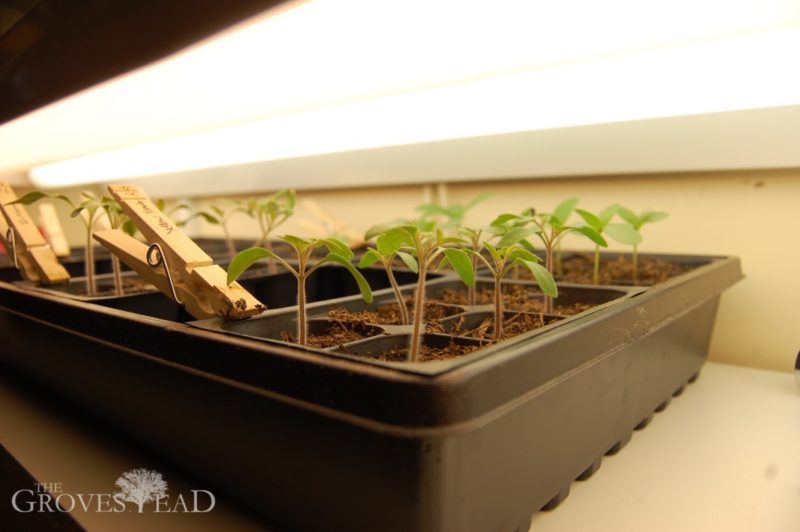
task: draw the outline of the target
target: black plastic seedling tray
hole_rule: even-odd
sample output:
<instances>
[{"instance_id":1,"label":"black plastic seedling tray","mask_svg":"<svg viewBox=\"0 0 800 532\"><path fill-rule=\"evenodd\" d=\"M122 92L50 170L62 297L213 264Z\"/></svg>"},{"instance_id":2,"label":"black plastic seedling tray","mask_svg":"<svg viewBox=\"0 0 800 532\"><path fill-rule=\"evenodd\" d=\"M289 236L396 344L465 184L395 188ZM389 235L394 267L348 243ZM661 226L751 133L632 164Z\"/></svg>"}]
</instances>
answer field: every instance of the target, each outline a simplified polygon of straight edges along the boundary
<instances>
[{"instance_id":1,"label":"black plastic seedling tray","mask_svg":"<svg viewBox=\"0 0 800 532\"><path fill-rule=\"evenodd\" d=\"M277 340L252 338L269 320L291 326L291 313L281 309L228 327L212 320L187 324L140 314L123 305L83 301L7 283L0 283L0 321L5 336L0 352L2 362L22 371L213 487L239 499L279 530L526 531L533 513L563 500L572 481L595 472L603 455L617 450L699 372L706 356L720 294L742 277L736 257L664 257L694 266L693 270L651 288L562 286L563 294L606 292L599 305L516 338L449 361L415 364L375 361L357 354L363 342L346 350L300 349ZM330 306L363 306L358 296L342 297L309 304L309 312L321 314ZM401 341L402 332L382 330L376 341ZM453 280L446 276L429 282L432 293ZM376 301L392 297L387 289L376 291Z\"/></svg>"},{"instance_id":2,"label":"black plastic seedling tray","mask_svg":"<svg viewBox=\"0 0 800 532\"><path fill-rule=\"evenodd\" d=\"M450 360L413 364L375 360L371 355L396 346L406 348L413 328L409 325L349 322L345 326L358 328L367 338L322 348L300 347L284 338L287 332L292 335L296 329L296 308L270 310L257 317L239 321L227 321L217 318L192 322L193 326L206 330L308 350L394 368L403 371L424 374L442 373L485 356L548 331L567 316L540 314L545 322L544 326L504 341L496 346L490 346L486 338L464 336L453 330L457 323L460 330L470 330L488 316L493 316L492 305L476 305L436 303L436 299L446 290L465 289L454 273L437 280L428 280L426 292L430 304L439 308L444 317L438 320L444 331L425 333L422 343L445 344L451 340L461 344L483 346L481 350ZM308 305L309 323L309 335L324 334L338 322L327 317L328 310L342 309L352 312L374 309L383 305L396 303L394 293L383 293L376 296L372 304L367 304L359 297L344 297ZM617 299L631 296L641 292L641 288L591 287L576 285L561 285L559 301L566 304L581 302L593 305L585 314L598 311ZM530 299L543 299L544 296L532 282L512 281L506 284L522 286L530 290ZM478 278L476 288L493 287L492 280ZM506 309L505 316L509 319L529 313ZM413 294L415 286L409 285L403 291L406 296ZM399 272L402 276L397 279L405 278L409 272Z\"/></svg>"}]
</instances>

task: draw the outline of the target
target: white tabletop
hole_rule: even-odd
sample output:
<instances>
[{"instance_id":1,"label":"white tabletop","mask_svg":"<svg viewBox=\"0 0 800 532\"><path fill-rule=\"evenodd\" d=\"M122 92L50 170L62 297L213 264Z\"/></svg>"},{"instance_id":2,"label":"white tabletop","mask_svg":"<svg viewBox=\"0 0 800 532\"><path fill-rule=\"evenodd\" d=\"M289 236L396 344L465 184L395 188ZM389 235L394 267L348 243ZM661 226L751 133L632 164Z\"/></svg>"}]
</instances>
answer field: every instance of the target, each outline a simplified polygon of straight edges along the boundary
<instances>
[{"instance_id":1,"label":"white tabletop","mask_svg":"<svg viewBox=\"0 0 800 532\"><path fill-rule=\"evenodd\" d=\"M534 518L532 529L538 532L590 531L595 532L800 532L800 391L792 374L708 363L703 369L699 380L678 397L643 430L635 433L630 443L616 456L605 457L599 471L589 481L573 483L570 496L554 511L538 513Z\"/></svg>"},{"instance_id":2,"label":"white tabletop","mask_svg":"<svg viewBox=\"0 0 800 532\"><path fill-rule=\"evenodd\" d=\"M556 510L535 515L532 529L536 532L695 532L800 532L800 392L791 374L708 363L699 378L643 431L635 432L632 441L617 456L605 457L599 471L589 481L573 483L570 496ZM78 427L0 381L0 443L38 479L64 483L64 491L91 493L114 491L113 481L123 472L134 467L160 467L137 449L93 432L89 427ZM73 516L89 530L256 530L260 527L236 509L221 501L212 513L199 515L175 514L116 514L76 511ZM163 467L172 494L205 488Z\"/></svg>"}]
</instances>

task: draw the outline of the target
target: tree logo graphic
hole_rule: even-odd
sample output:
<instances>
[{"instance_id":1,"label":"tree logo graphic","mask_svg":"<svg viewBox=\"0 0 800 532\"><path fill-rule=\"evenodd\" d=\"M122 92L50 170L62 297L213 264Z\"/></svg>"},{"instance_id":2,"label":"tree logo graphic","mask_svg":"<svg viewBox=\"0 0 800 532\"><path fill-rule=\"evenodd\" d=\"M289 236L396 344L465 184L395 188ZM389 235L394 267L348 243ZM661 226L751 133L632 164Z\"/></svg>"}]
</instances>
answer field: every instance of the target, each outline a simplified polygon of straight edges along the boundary
<instances>
[{"instance_id":1,"label":"tree logo graphic","mask_svg":"<svg viewBox=\"0 0 800 532\"><path fill-rule=\"evenodd\" d=\"M167 483L159 472L142 468L138 468L127 472L117 479L115 485L121 490L114 494L122 500L137 504L139 513L142 513L144 504L150 502L154 502L161 498L166 497L167 491Z\"/></svg>"}]
</instances>

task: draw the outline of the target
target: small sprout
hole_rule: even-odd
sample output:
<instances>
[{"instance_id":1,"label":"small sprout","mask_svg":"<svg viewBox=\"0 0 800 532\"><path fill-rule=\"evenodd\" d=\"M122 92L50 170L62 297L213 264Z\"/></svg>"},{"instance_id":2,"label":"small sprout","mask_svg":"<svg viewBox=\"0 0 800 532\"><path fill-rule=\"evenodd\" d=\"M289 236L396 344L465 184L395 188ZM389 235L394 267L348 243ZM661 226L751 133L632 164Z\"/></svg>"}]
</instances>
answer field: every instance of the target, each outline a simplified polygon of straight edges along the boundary
<instances>
[{"instance_id":1,"label":"small sprout","mask_svg":"<svg viewBox=\"0 0 800 532\"><path fill-rule=\"evenodd\" d=\"M105 209L103 205L103 200L89 191L80 192L81 202L77 203L65 195L52 195L39 191L33 191L9 204L16 204L31 205L42 199L48 198L62 201L68 204L72 210L71 217L80 219L85 226L86 234L85 259L85 268L87 283L87 295L92 296L96 294L97 290L95 276L94 253L92 235L94 226L100 218ZM85 216L81 215L85 212Z\"/></svg>"},{"instance_id":2,"label":"small sprout","mask_svg":"<svg viewBox=\"0 0 800 532\"><path fill-rule=\"evenodd\" d=\"M252 247L237 254L232 260L227 271L227 281L230 285L243 273L255 263L264 258L273 259L295 277L297 281L297 344L307 347L306 279L321 266L328 263L336 263L345 268L353 277L356 281L363 299L370 304L372 300L372 290L363 275L352 265L353 252L342 242L334 238L316 239L304 239L290 235L279 237L292 248L298 260L297 269L291 265L271 250L261 247ZM326 248L328 252L326 256L311 265L313 251L320 248Z\"/></svg>"},{"instance_id":3,"label":"small sprout","mask_svg":"<svg viewBox=\"0 0 800 532\"><path fill-rule=\"evenodd\" d=\"M364 268L379 262L383 265L395 295L400 312L402 326L410 324L408 309L405 302L393 272L393 263L396 258L400 258L411 271L418 273L418 265L413 256L401 249L406 242L405 235L397 231L388 231L378 236L375 248L368 248L357 267Z\"/></svg>"},{"instance_id":4,"label":"small sprout","mask_svg":"<svg viewBox=\"0 0 800 532\"><path fill-rule=\"evenodd\" d=\"M274 252L270 238L274 230L288 220L294 213L296 198L294 190L283 189L265 198L252 198L241 203L245 213L258 221L261 234L254 244L254 247L264 246L269 250ZM271 257L268 262L269 271L273 273L277 270L274 261Z\"/></svg>"},{"instance_id":5,"label":"small sprout","mask_svg":"<svg viewBox=\"0 0 800 532\"><path fill-rule=\"evenodd\" d=\"M521 244L524 237L523 232L515 232L509 238L510 231L500 239L497 247L488 242L484 242L483 245L489 253L491 261L486 259L479 251L470 250L471 255L481 260L488 268L494 279L494 324L492 341L496 342L502 340L503 330L503 313L502 280L515 266L519 265L529 269L541 290L550 298L558 296L557 286L551 274L540 264L541 260L528 249Z\"/></svg>"},{"instance_id":6,"label":"small sprout","mask_svg":"<svg viewBox=\"0 0 800 532\"><path fill-rule=\"evenodd\" d=\"M427 203L419 205L415 210L422 214L421 219L422 222L428 222L435 221L438 216L444 217L445 221L440 226L451 233L455 233L462 224L467 212L479 203L491 197L491 193L485 193L477 196L465 204L453 204L445 207L435 203Z\"/></svg>"},{"instance_id":7,"label":"small sprout","mask_svg":"<svg viewBox=\"0 0 800 532\"><path fill-rule=\"evenodd\" d=\"M634 284L638 284L638 245L641 241L641 229L645 224L658 222L668 217L668 213L657 211L646 211L637 216L634 212L624 207L620 206L618 209L619 216L629 224L635 230L640 234L639 241L633 243L633 254L632 258L633 280Z\"/></svg>"},{"instance_id":8,"label":"small sprout","mask_svg":"<svg viewBox=\"0 0 800 532\"><path fill-rule=\"evenodd\" d=\"M600 246L607 247L607 241L594 229L587 226L575 226L566 224L577 203L577 199L573 198L565 201L557 206L553 213L537 213L531 208L519 215L505 213L499 216L492 222L495 232L503 237L497 246L501 246L504 238L508 241L518 241L525 244L527 236L537 235L542 242L545 249L545 267L552 275L554 271L554 253L564 236L572 232L576 232L582 234ZM552 297L546 294L545 301L545 312L552 313Z\"/></svg>"},{"instance_id":9,"label":"small sprout","mask_svg":"<svg viewBox=\"0 0 800 532\"><path fill-rule=\"evenodd\" d=\"M171 218L178 212L184 210L191 212L192 208L189 204L183 203L177 203L167 208L166 202L163 198L159 198L154 201L156 208ZM181 221L176 222L176 225L181 226L185 225L191 218L191 215L189 217Z\"/></svg>"},{"instance_id":10,"label":"small sprout","mask_svg":"<svg viewBox=\"0 0 800 532\"><path fill-rule=\"evenodd\" d=\"M470 253L470 259L473 271L477 271L477 258L476 254L479 254L483 245L481 240L483 232L483 229L473 229L465 227L461 227L458 232L465 238L472 253ZM468 286L468 304L473 307L476 303L476 289L474 283L472 286Z\"/></svg>"},{"instance_id":11,"label":"small sprout","mask_svg":"<svg viewBox=\"0 0 800 532\"><path fill-rule=\"evenodd\" d=\"M135 226L119 204L113 198L103 195L100 199L100 205L106 214L112 229L121 229L132 236L136 231ZM121 273L121 266L119 257L112 253L111 257L114 280L115 295L119 296L123 295L124 290ZM129 229L133 226L133 230Z\"/></svg>"},{"instance_id":12,"label":"small sprout","mask_svg":"<svg viewBox=\"0 0 800 532\"><path fill-rule=\"evenodd\" d=\"M437 270L450 264L462 280L468 286L474 286L475 280L474 270L466 251L453 246L463 245L463 240L445 236L441 229L436 228L432 222L419 222L418 224L401 225L397 226L385 225L376 226L366 232L365 240L378 236L383 236L392 242L392 247L399 245L399 250L408 253L416 262L416 272L418 276L413 313L411 318L412 332L407 361L418 362L420 352L425 303L426 278L428 271L432 269L435 261L441 257Z\"/></svg>"},{"instance_id":13,"label":"small sprout","mask_svg":"<svg viewBox=\"0 0 800 532\"><path fill-rule=\"evenodd\" d=\"M590 212L582 209L575 209L576 213L580 215L588 225L598 233L607 235L614 240L620 243L634 246L641 242L641 236L637 229L627 224L616 224L610 223L621 207L617 204L612 204L596 214ZM599 255L600 245L595 242L593 277L593 284L599 284Z\"/></svg>"},{"instance_id":14,"label":"small sprout","mask_svg":"<svg viewBox=\"0 0 800 532\"><path fill-rule=\"evenodd\" d=\"M203 218L207 223L220 226L223 232L228 254L230 258L236 255L237 250L232 237L231 237L228 225L233 215L237 213L241 213L249 215L248 209L243 206L241 200L230 200L233 202L225 207L218 204L211 205L208 211L198 211L192 216L198 216Z\"/></svg>"}]
</instances>

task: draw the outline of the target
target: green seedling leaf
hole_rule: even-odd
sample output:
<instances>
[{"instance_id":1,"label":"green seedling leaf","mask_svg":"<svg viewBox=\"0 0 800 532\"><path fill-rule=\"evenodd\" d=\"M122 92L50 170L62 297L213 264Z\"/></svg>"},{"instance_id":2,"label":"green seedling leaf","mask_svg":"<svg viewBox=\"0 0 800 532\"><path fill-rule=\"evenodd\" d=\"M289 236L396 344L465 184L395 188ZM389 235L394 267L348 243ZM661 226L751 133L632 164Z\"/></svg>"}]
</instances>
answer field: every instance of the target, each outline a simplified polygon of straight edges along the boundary
<instances>
[{"instance_id":1,"label":"green seedling leaf","mask_svg":"<svg viewBox=\"0 0 800 532\"><path fill-rule=\"evenodd\" d=\"M464 250L470 257L474 257L478 261L479 261L490 269L493 274L495 270L485 256L483 256L480 252L470 249L466 249Z\"/></svg>"},{"instance_id":2,"label":"green seedling leaf","mask_svg":"<svg viewBox=\"0 0 800 532\"><path fill-rule=\"evenodd\" d=\"M617 242L628 245L634 245L639 244L642 240L642 236L639 231L635 229L632 225L626 224L609 224L605 231L608 236Z\"/></svg>"},{"instance_id":3,"label":"green seedling leaf","mask_svg":"<svg viewBox=\"0 0 800 532\"><path fill-rule=\"evenodd\" d=\"M578 202L578 198L571 198L564 201L558 205L555 209L552 214L553 219L557 222L558 225L565 225L570 215L575 208Z\"/></svg>"},{"instance_id":4,"label":"green seedling leaf","mask_svg":"<svg viewBox=\"0 0 800 532\"><path fill-rule=\"evenodd\" d=\"M278 255L267 249L259 247L253 247L238 253L231 261L227 270L227 281L229 285L233 283L246 270L259 260L266 258L270 258L281 259Z\"/></svg>"},{"instance_id":5,"label":"green seedling leaf","mask_svg":"<svg viewBox=\"0 0 800 532\"><path fill-rule=\"evenodd\" d=\"M79 216L81 213L85 208L85 206L80 206L70 212L70 217L74 218Z\"/></svg>"},{"instance_id":6,"label":"green seedling leaf","mask_svg":"<svg viewBox=\"0 0 800 532\"><path fill-rule=\"evenodd\" d=\"M493 237L501 236L508 231L509 227L504 225L498 225L489 225L483 228L485 232Z\"/></svg>"},{"instance_id":7,"label":"green seedling leaf","mask_svg":"<svg viewBox=\"0 0 800 532\"><path fill-rule=\"evenodd\" d=\"M395 253L405 245L409 246L413 246L413 240L407 231L402 227L396 227L385 232L378 237L376 243L377 250L382 256L387 257Z\"/></svg>"},{"instance_id":8,"label":"green seedling leaf","mask_svg":"<svg viewBox=\"0 0 800 532\"><path fill-rule=\"evenodd\" d=\"M337 238L330 237L328 238L318 240L317 243L326 247L331 252L341 256L346 257L350 260L352 260L354 253L346 244Z\"/></svg>"},{"instance_id":9,"label":"green seedling leaf","mask_svg":"<svg viewBox=\"0 0 800 532\"><path fill-rule=\"evenodd\" d=\"M609 223L618 212L620 205L615 203L607 207L599 212L597 216L604 228Z\"/></svg>"},{"instance_id":10,"label":"green seedling leaf","mask_svg":"<svg viewBox=\"0 0 800 532\"><path fill-rule=\"evenodd\" d=\"M602 232L605 225L600 219L599 217L590 212L579 208L574 210L589 226L598 232Z\"/></svg>"},{"instance_id":11,"label":"green seedling leaf","mask_svg":"<svg viewBox=\"0 0 800 532\"><path fill-rule=\"evenodd\" d=\"M307 240L291 235L285 235L278 237L285 241L294 247L298 250L303 250L311 244L311 241Z\"/></svg>"},{"instance_id":12,"label":"green seedling leaf","mask_svg":"<svg viewBox=\"0 0 800 532\"><path fill-rule=\"evenodd\" d=\"M50 196L56 199L58 199L65 202L70 205L73 206L74 204L70 198L64 195L58 195L54 196Z\"/></svg>"},{"instance_id":13,"label":"green seedling leaf","mask_svg":"<svg viewBox=\"0 0 800 532\"><path fill-rule=\"evenodd\" d=\"M649 223L653 223L664 219L668 217L668 213L663 212L645 211L639 218L642 225Z\"/></svg>"},{"instance_id":14,"label":"green seedling leaf","mask_svg":"<svg viewBox=\"0 0 800 532\"><path fill-rule=\"evenodd\" d=\"M124 232L130 236L134 236L138 230L136 226L131 220L128 220L123 223L121 228L123 232Z\"/></svg>"},{"instance_id":15,"label":"green seedling leaf","mask_svg":"<svg viewBox=\"0 0 800 532\"><path fill-rule=\"evenodd\" d=\"M181 222L180 225L184 225L192 219L196 217L200 217L204 219L208 223L215 225L221 225L221 220L215 216L207 212L203 211L198 211L190 216L186 219Z\"/></svg>"},{"instance_id":16,"label":"green seedling leaf","mask_svg":"<svg viewBox=\"0 0 800 532\"><path fill-rule=\"evenodd\" d=\"M364 253L364 254L360 260L358 266L360 268L364 268L369 267L373 265L377 262L381 260L381 258L377 251L371 248Z\"/></svg>"},{"instance_id":17,"label":"green seedling leaf","mask_svg":"<svg viewBox=\"0 0 800 532\"><path fill-rule=\"evenodd\" d=\"M619 206L617 211L620 217L625 221L633 226L634 228L639 229L642 224L640 220L633 211L621 206Z\"/></svg>"},{"instance_id":18,"label":"green seedling leaf","mask_svg":"<svg viewBox=\"0 0 800 532\"><path fill-rule=\"evenodd\" d=\"M515 244L532 235L538 232L538 228L528 227L513 227L504 234L496 244L497 248L503 248Z\"/></svg>"},{"instance_id":19,"label":"green seedling leaf","mask_svg":"<svg viewBox=\"0 0 800 532\"><path fill-rule=\"evenodd\" d=\"M8 205L19 204L30 205L44 198L49 197L47 194L39 191L35 191L24 195L16 200L12 202L8 203Z\"/></svg>"},{"instance_id":20,"label":"green seedling leaf","mask_svg":"<svg viewBox=\"0 0 800 532\"><path fill-rule=\"evenodd\" d=\"M378 224L369 228L364 235L364 240L369 240L389 231L395 229L403 228L412 236L416 233L417 227L404 221L398 221L396 222Z\"/></svg>"},{"instance_id":21,"label":"green seedling leaf","mask_svg":"<svg viewBox=\"0 0 800 532\"><path fill-rule=\"evenodd\" d=\"M373 297L372 291L369 284L361 273L353 265L348 258L345 257L336 253L329 253L324 260L336 263L344 267L353 277L356 281L363 299L366 303L372 303Z\"/></svg>"},{"instance_id":22,"label":"green seedling leaf","mask_svg":"<svg viewBox=\"0 0 800 532\"><path fill-rule=\"evenodd\" d=\"M413 273L418 273L419 271L418 264L415 258L410 254L406 252L400 251L396 254Z\"/></svg>"},{"instance_id":23,"label":"green seedling leaf","mask_svg":"<svg viewBox=\"0 0 800 532\"><path fill-rule=\"evenodd\" d=\"M509 261L513 262L522 260L524 261L537 262L541 262L540 258L529 250L518 247L510 252L507 257Z\"/></svg>"},{"instance_id":24,"label":"green seedling leaf","mask_svg":"<svg viewBox=\"0 0 800 532\"><path fill-rule=\"evenodd\" d=\"M488 242L484 242L484 246L489 253L495 263L499 263L503 260L497 248L493 245L487 241Z\"/></svg>"},{"instance_id":25,"label":"green seedling leaf","mask_svg":"<svg viewBox=\"0 0 800 532\"><path fill-rule=\"evenodd\" d=\"M503 226L511 221L517 221L523 219L520 215L509 213L505 213L498 216L491 222L490 221L490 226Z\"/></svg>"},{"instance_id":26,"label":"green seedling leaf","mask_svg":"<svg viewBox=\"0 0 800 532\"><path fill-rule=\"evenodd\" d=\"M286 203L287 210L293 210L295 206L296 202L296 194L294 190L290 189L283 189L276 194L276 198L283 198Z\"/></svg>"},{"instance_id":27,"label":"green seedling leaf","mask_svg":"<svg viewBox=\"0 0 800 532\"><path fill-rule=\"evenodd\" d=\"M100 199L100 204L102 207L117 210L121 210L115 200L109 196L103 195Z\"/></svg>"},{"instance_id":28,"label":"green seedling leaf","mask_svg":"<svg viewBox=\"0 0 800 532\"><path fill-rule=\"evenodd\" d=\"M254 206L258 209L269 209L276 204L274 204L274 195L266 198L256 198Z\"/></svg>"},{"instance_id":29,"label":"green seedling leaf","mask_svg":"<svg viewBox=\"0 0 800 532\"><path fill-rule=\"evenodd\" d=\"M586 236L591 240L598 245L602 247L607 247L608 245L607 241L603 238L601 234L589 227L575 227L574 230Z\"/></svg>"},{"instance_id":30,"label":"green seedling leaf","mask_svg":"<svg viewBox=\"0 0 800 532\"><path fill-rule=\"evenodd\" d=\"M221 225L221 218L213 215L207 212L201 211L196 214L201 217L208 223L215 225Z\"/></svg>"},{"instance_id":31,"label":"green seedling leaf","mask_svg":"<svg viewBox=\"0 0 800 532\"><path fill-rule=\"evenodd\" d=\"M546 268L536 262L530 261L521 261L521 263L529 269L541 290L547 295L554 297L558 297L558 292L556 283L551 274L547 270Z\"/></svg>"},{"instance_id":32,"label":"green seedling leaf","mask_svg":"<svg viewBox=\"0 0 800 532\"><path fill-rule=\"evenodd\" d=\"M429 233L435 232L437 227L437 223L432 220L417 220L414 224L417 230L422 232Z\"/></svg>"},{"instance_id":33,"label":"green seedling leaf","mask_svg":"<svg viewBox=\"0 0 800 532\"><path fill-rule=\"evenodd\" d=\"M372 239L379 235L384 233L392 228L396 227L396 224L379 224L371 227L365 232L364 236L364 240L367 241Z\"/></svg>"},{"instance_id":34,"label":"green seedling leaf","mask_svg":"<svg viewBox=\"0 0 800 532\"><path fill-rule=\"evenodd\" d=\"M466 285L471 287L475 285L475 273L468 255L464 250L451 248L444 249L445 256L459 276Z\"/></svg>"}]
</instances>

